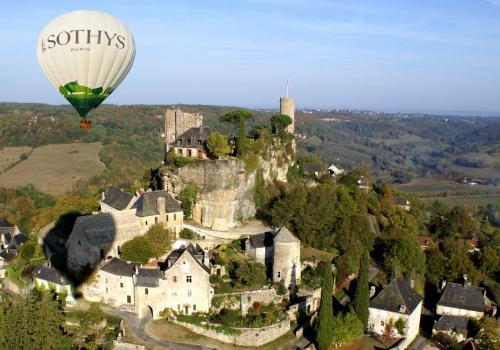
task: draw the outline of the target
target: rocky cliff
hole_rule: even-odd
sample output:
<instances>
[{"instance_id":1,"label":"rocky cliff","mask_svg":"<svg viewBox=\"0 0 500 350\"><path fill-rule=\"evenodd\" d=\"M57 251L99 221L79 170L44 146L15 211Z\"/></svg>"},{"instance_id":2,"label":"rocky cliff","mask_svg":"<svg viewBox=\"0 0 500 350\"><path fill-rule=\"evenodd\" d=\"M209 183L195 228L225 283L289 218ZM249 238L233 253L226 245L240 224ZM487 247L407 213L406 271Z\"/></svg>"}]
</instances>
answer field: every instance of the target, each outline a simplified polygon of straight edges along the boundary
<instances>
[{"instance_id":1,"label":"rocky cliff","mask_svg":"<svg viewBox=\"0 0 500 350\"><path fill-rule=\"evenodd\" d=\"M275 180L286 181L288 167L294 162L295 150L295 145L292 140L282 149L266 151L266 156L258 155L258 166L253 166L254 169L250 170L248 165L245 161L235 158L212 160L197 160L180 168L168 167L163 171L163 180L165 189L177 197L182 189L188 184L197 185L198 193L193 209L193 220L205 227L220 231L226 231L237 226L240 221L254 216L256 211L253 196L257 172L261 170L265 183Z\"/></svg>"}]
</instances>

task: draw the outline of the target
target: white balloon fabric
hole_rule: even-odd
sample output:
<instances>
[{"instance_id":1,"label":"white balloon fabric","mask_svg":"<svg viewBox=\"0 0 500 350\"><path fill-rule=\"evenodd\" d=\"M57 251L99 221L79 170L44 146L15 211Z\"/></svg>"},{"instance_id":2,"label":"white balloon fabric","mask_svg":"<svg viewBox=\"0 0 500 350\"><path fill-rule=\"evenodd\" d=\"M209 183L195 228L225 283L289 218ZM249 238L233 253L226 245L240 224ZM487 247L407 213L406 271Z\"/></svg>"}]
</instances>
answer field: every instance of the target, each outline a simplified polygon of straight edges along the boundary
<instances>
[{"instance_id":1,"label":"white balloon fabric","mask_svg":"<svg viewBox=\"0 0 500 350\"><path fill-rule=\"evenodd\" d=\"M84 120L88 112L102 103L124 79L131 68L135 55L135 46L133 37L131 33L120 20L108 14L96 11L76 11L61 15L50 22L40 33L37 46L37 56L42 69L45 74L54 87L72 104Z\"/></svg>"}]
</instances>

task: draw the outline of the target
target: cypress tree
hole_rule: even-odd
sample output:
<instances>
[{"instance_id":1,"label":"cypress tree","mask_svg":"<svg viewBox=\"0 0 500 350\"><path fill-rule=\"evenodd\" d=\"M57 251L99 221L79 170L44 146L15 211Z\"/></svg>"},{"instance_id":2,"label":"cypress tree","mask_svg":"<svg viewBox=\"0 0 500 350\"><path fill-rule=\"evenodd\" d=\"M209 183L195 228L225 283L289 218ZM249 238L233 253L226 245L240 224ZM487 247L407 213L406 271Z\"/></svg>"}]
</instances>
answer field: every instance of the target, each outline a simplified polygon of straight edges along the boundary
<instances>
[{"instance_id":1,"label":"cypress tree","mask_svg":"<svg viewBox=\"0 0 500 350\"><path fill-rule=\"evenodd\" d=\"M369 309L368 311L369 303L368 276L369 272L369 254L367 250L361 256L359 269L358 276L358 280L353 302L354 310L366 329L369 315Z\"/></svg>"},{"instance_id":2,"label":"cypress tree","mask_svg":"<svg viewBox=\"0 0 500 350\"><path fill-rule=\"evenodd\" d=\"M327 350L331 348L333 335L333 313L332 296L333 280L330 263L322 262L318 268L319 268L323 277L322 281L321 298L316 330L316 340L319 350Z\"/></svg>"}]
</instances>

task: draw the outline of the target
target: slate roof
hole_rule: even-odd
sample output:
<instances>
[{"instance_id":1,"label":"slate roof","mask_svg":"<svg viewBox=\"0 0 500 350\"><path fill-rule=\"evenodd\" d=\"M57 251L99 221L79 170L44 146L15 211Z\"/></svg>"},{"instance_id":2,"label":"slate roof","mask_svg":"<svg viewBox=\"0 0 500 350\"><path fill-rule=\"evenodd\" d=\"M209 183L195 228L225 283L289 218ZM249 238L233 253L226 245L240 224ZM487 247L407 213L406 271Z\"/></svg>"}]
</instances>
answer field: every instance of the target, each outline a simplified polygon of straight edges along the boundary
<instances>
[{"instance_id":1,"label":"slate roof","mask_svg":"<svg viewBox=\"0 0 500 350\"><path fill-rule=\"evenodd\" d=\"M468 317L464 316L460 316L442 315L434 325L434 329L437 331L449 331L464 334L465 336L467 329L468 321Z\"/></svg>"},{"instance_id":2,"label":"slate roof","mask_svg":"<svg viewBox=\"0 0 500 350\"><path fill-rule=\"evenodd\" d=\"M70 285L71 283L61 272L55 269L42 265L38 265L35 269L33 273L33 277L39 278L39 279L61 285Z\"/></svg>"},{"instance_id":3,"label":"slate roof","mask_svg":"<svg viewBox=\"0 0 500 350\"><path fill-rule=\"evenodd\" d=\"M102 266L100 270L116 275L123 276L132 277L135 271L135 267L141 265L139 264L125 261L115 257L113 257L109 262Z\"/></svg>"},{"instance_id":4,"label":"slate roof","mask_svg":"<svg viewBox=\"0 0 500 350\"><path fill-rule=\"evenodd\" d=\"M251 245L255 248L271 247L273 245L273 241L274 235L270 232L267 232L259 234L255 235L252 235L248 238Z\"/></svg>"},{"instance_id":5,"label":"slate roof","mask_svg":"<svg viewBox=\"0 0 500 350\"><path fill-rule=\"evenodd\" d=\"M186 252L190 254L194 259L206 272L210 274L210 269L203 263L204 251L197 243L195 247L191 242L184 248L178 249L172 252L169 255L166 260L170 262L167 265L167 270L172 267L179 258Z\"/></svg>"},{"instance_id":6,"label":"slate roof","mask_svg":"<svg viewBox=\"0 0 500 350\"><path fill-rule=\"evenodd\" d=\"M408 205L409 203L409 201L404 197L395 197L394 199L394 203L397 205Z\"/></svg>"},{"instance_id":7,"label":"slate roof","mask_svg":"<svg viewBox=\"0 0 500 350\"><path fill-rule=\"evenodd\" d=\"M137 210L136 211L136 215L142 217L157 215L159 215L157 208L157 200L160 196L165 198L165 205L166 213L181 212L182 209L175 199L166 191L161 190L161 191L146 192L139 198L134 206Z\"/></svg>"},{"instance_id":8,"label":"slate roof","mask_svg":"<svg viewBox=\"0 0 500 350\"><path fill-rule=\"evenodd\" d=\"M118 210L122 210L126 209L134 197L131 193L126 192L119 188L113 186L109 186L104 194L104 198L102 202Z\"/></svg>"},{"instance_id":9,"label":"slate roof","mask_svg":"<svg viewBox=\"0 0 500 350\"><path fill-rule=\"evenodd\" d=\"M409 286L402 278L399 277L392 280L390 284L385 287L375 298L371 300L369 306L373 308L409 315L411 314L422 300L422 296L416 293L414 289ZM404 310L400 309L402 305L406 306Z\"/></svg>"},{"instance_id":10,"label":"slate roof","mask_svg":"<svg viewBox=\"0 0 500 350\"><path fill-rule=\"evenodd\" d=\"M199 148L204 148L206 142L210 133L210 128L205 126L199 127L193 127L189 129L179 136L177 138L175 144L176 147ZM201 145L198 145L198 140L202 140ZM178 140L182 140L182 144L179 144ZM191 140L191 144L188 144L188 140Z\"/></svg>"},{"instance_id":11,"label":"slate roof","mask_svg":"<svg viewBox=\"0 0 500 350\"><path fill-rule=\"evenodd\" d=\"M484 296L484 288L480 287L470 286L467 284L447 283L445 287L442 295L438 303L438 305L460 309L467 310L483 312L484 310L485 303Z\"/></svg>"},{"instance_id":12,"label":"slate roof","mask_svg":"<svg viewBox=\"0 0 500 350\"><path fill-rule=\"evenodd\" d=\"M20 233L14 236L9 244L9 247L14 248L16 248L25 243L29 240L27 236L23 233Z\"/></svg>"},{"instance_id":13,"label":"slate roof","mask_svg":"<svg viewBox=\"0 0 500 350\"><path fill-rule=\"evenodd\" d=\"M134 215L129 215L123 212L112 212L110 213L101 213L94 215L79 216L75 222L70 239L84 239L92 246L105 246L113 243L117 239L122 239L125 237L129 237L136 232L143 232L140 223Z\"/></svg>"},{"instance_id":14,"label":"slate roof","mask_svg":"<svg viewBox=\"0 0 500 350\"><path fill-rule=\"evenodd\" d=\"M300 243L300 240L293 235L287 228L283 226L284 227L280 227L277 233L274 238L274 242L285 243L297 242Z\"/></svg>"},{"instance_id":15,"label":"slate roof","mask_svg":"<svg viewBox=\"0 0 500 350\"><path fill-rule=\"evenodd\" d=\"M306 174L313 175L317 172L321 172L325 167L320 163L304 163L303 165L303 169Z\"/></svg>"},{"instance_id":16,"label":"slate roof","mask_svg":"<svg viewBox=\"0 0 500 350\"><path fill-rule=\"evenodd\" d=\"M137 283L135 283L139 286L150 287L158 287L159 285L159 279L161 278L161 274L159 270L160 269L143 268L139 268L138 270L137 279Z\"/></svg>"},{"instance_id":17,"label":"slate roof","mask_svg":"<svg viewBox=\"0 0 500 350\"><path fill-rule=\"evenodd\" d=\"M9 262L13 259L14 259L17 254L17 251L14 249L6 249L0 252L0 256L5 262Z\"/></svg>"}]
</instances>

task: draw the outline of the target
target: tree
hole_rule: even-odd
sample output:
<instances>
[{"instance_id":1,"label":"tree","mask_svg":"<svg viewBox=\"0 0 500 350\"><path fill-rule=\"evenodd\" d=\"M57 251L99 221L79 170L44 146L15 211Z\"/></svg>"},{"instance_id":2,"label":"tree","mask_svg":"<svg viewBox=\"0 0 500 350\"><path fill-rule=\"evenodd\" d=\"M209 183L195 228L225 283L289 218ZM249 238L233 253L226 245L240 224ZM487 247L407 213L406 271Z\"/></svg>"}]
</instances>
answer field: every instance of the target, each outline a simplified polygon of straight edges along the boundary
<instances>
[{"instance_id":1,"label":"tree","mask_svg":"<svg viewBox=\"0 0 500 350\"><path fill-rule=\"evenodd\" d=\"M181 202L184 214L184 217L188 219L191 218L192 212L192 208L197 195L197 187L194 185L188 185L180 192L179 197L179 199Z\"/></svg>"},{"instance_id":2,"label":"tree","mask_svg":"<svg viewBox=\"0 0 500 350\"><path fill-rule=\"evenodd\" d=\"M331 264L326 262L321 262L319 268L323 277L321 293L321 297L319 313L316 326L316 340L319 350L329 350L332 345L334 324L332 299L333 279L331 269Z\"/></svg>"},{"instance_id":3,"label":"tree","mask_svg":"<svg viewBox=\"0 0 500 350\"><path fill-rule=\"evenodd\" d=\"M435 248L431 249L426 252L426 271L425 275L427 282L437 287L443 278L444 277L446 260L444 256L436 246Z\"/></svg>"},{"instance_id":4,"label":"tree","mask_svg":"<svg viewBox=\"0 0 500 350\"><path fill-rule=\"evenodd\" d=\"M196 234L193 230L186 228L184 228L180 231L179 236L180 238L187 239L195 239L197 235Z\"/></svg>"},{"instance_id":5,"label":"tree","mask_svg":"<svg viewBox=\"0 0 500 350\"><path fill-rule=\"evenodd\" d=\"M136 262L141 263L147 263L150 258L154 255L153 250L148 240L144 236L140 236L124 243L121 247L121 253L120 257L124 260Z\"/></svg>"},{"instance_id":6,"label":"tree","mask_svg":"<svg viewBox=\"0 0 500 350\"><path fill-rule=\"evenodd\" d=\"M406 236L388 243L384 255L384 263L386 270L390 272L393 276L402 275L411 278L422 277L425 272L425 256L419 243L413 238Z\"/></svg>"},{"instance_id":7,"label":"tree","mask_svg":"<svg viewBox=\"0 0 500 350\"><path fill-rule=\"evenodd\" d=\"M479 255L479 267L482 272L491 276L494 277L494 275L500 268L500 257L497 253L496 250L488 246L484 246Z\"/></svg>"},{"instance_id":8,"label":"tree","mask_svg":"<svg viewBox=\"0 0 500 350\"><path fill-rule=\"evenodd\" d=\"M282 131L285 131L288 126L292 124L292 119L287 115L279 114L271 117L271 124L273 131L273 133L277 134Z\"/></svg>"},{"instance_id":9,"label":"tree","mask_svg":"<svg viewBox=\"0 0 500 350\"><path fill-rule=\"evenodd\" d=\"M91 303L87 311L84 316L82 323L83 328L86 334L97 334L101 323L105 319L104 314L97 303Z\"/></svg>"},{"instance_id":10,"label":"tree","mask_svg":"<svg viewBox=\"0 0 500 350\"><path fill-rule=\"evenodd\" d=\"M245 127L246 121L253 117L252 112L245 110L238 109L224 114L219 117L219 121L234 124L238 129L236 139L236 156L241 157L244 155L245 148L246 144L246 134Z\"/></svg>"},{"instance_id":11,"label":"tree","mask_svg":"<svg viewBox=\"0 0 500 350\"><path fill-rule=\"evenodd\" d=\"M355 314L351 312L344 315L340 314L333 319L333 323L332 327L330 331L332 334L332 345L336 347L348 344L359 337L363 336L363 324Z\"/></svg>"},{"instance_id":12,"label":"tree","mask_svg":"<svg viewBox=\"0 0 500 350\"><path fill-rule=\"evenodd\" d=\"M480 350L495 350L499 349L500 345L500 327L494 318L489 317L485 317L481 322L481 328L476 338L478 346Z\"/></svg>"},{"instance_id":13,"label":"tree","mask_svg":"<svg viewBox=\"0 0 500 350\"><path fill-rule=\"evenodd\" d=\"M150 228L144 237L146 238L150 245L154 256L158 257L160 256L171 248L171 240L169 232L161 223L157 223Z\"/></svg>"},{"instance_id":14,"label":"tree","mask_svg":"<svg viewBox=\"0 0 500 350\"><path fill-rule=\"evenodd\" d=\"M231 148L229 144L228 137L227 135L215 131L211 133L208 138L207 146L210 153L218 158L225 157L231 153Z\"/></svg>"},{"instance_id":15,"label":"tree","mask_svg":"<svg viewBox=\"0 0 500 350\"><path fill-rule=\"evenodd\" d=\"M359 318L363 324L363 325L366 330L369 314L368 308L369 304L369 295L368 284L369 265L370 261L369 254L366 250L361 257L359 270L358 275L358 280L355 292L353 304L354 310Z\"/></svg>"}]
</instances>

